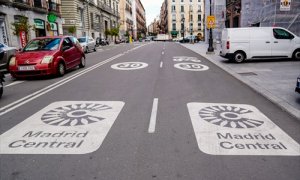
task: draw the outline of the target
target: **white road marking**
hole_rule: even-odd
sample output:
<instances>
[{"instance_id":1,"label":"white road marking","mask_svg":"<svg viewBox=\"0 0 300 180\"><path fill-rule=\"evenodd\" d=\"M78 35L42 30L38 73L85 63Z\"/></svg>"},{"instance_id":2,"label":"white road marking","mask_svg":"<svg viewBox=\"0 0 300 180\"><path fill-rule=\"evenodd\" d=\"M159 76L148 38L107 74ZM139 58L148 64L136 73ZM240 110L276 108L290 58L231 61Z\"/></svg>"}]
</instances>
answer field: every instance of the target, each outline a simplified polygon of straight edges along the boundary
<instances>
[{"instance_id":1,"label":"white road marking","mask_svg":"<svg viewBox=\"0 0 300 180\"><path fill-rule=\"evenodd\" d=\"M212 155L253 155L276 156L300 156L300 145L282 130L274 123L254 106L243 104L227 104L205 103L198 103L194 102L187 104L193 127L196 137L199 149L203 152Z\"/></svg>"},{"instance_id":2,"label":"white road marking","mask_svg":"<svg viewBox=\"0 0 300 180\"><path fill-rule=\"evenodd\" d=\"M29 95L11 103L1 108L0 109L0 116L1 116L25 104L49 92L52 90L57 88L76 78L89 72L95 69L124 55L124 53L120 54L119 54L108 59L98 63L94 65L79 72L74 74L55 83L48 86ZM136 47L131 50L135 50L141 47L145 46L146 45L141 45L143 46Z\"/></svg>"},{"instance_id":3,"label":"white road marking","mask_svg":"<svg viewBox=\"0 0 300 180\"><path fill-rule=\"evenodd\" d=\"M160 64L160 68L164 67L163 66L163 62L161 60Z\"/></svg>"},{"instance_id":4,"label":"white road marking","mask_svg":"<svg viewBox=\"0 0 300 180\"><path fill-rule=\"evenodd\" d=\"M176 63L178 64L174 64L174 67L182 70L193 71L205 71L209 69L209 67L201 64L195 63Z\"/></svg>"},{"instance_id":5,"label":"white road marking","mask_svg":"<svg viewBox=\"0 0 300 180\"><path fill-rule=\"evenodd\" d=\"M14 82L9 84L3 87L8 87L13 86L24 82L26 81L16 81Z\"/></svg>"},{"instance_id":6,"label":"white road marking","mask_svg":"<svg viewBox=\"0 0 300 180\"><path fill-rule=\"evenodd\" d=\"M145 68L149 65L147 63L139 62L121 62L123 63L119 63L111 65L112 70L113 69L120 70L135 70Z\"/></svg>"},{"instance_id":7,"label":"white road marking","mask_svg":"<svg viewBox=\"0 0 300 180\"><path fill-rule=\"evenodd\" d=\"M164 51L163 50L162 55L164 55Z\"/></svg>"},{"instance_id":8,"label":"white road marking","mask_svg":"<svg viewBox=\"0 0 300 180\"><path fill-rule=\"evenodd\" d=\"M153 103L152 111L151 114L149 126L148 131L148 133L154 133L155 131L155 129L157 117L158 102L158 98L154 98Z\"/></svg>"},{"instance_id":9,"label":"white road marking","mask_svg":"<svg viewBox=\"0 0 300 180\"><path fill-rule=\"evenodd\" d=\"M99 148L122 109L125 103L118 101L62 101L52 103L1 135L0 138L0 154L84 154L94 152Z\"/></svg>"}]
</instances>

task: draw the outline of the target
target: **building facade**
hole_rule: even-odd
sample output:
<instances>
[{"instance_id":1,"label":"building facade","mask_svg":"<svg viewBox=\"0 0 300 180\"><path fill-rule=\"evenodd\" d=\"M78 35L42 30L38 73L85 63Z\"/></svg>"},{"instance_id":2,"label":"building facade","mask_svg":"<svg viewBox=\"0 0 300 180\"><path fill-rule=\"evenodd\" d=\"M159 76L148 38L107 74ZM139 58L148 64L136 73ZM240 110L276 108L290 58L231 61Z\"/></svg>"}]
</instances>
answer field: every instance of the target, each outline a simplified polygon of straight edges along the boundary
<instances>
[{"instance_id":1,"label":"building facade","mask_svg":"<svg viewBox=\"0 0 300 180\"><path fill-rule=\"evenodd\" d=\"M25 43L31 39L38 37L45 36L50 36L59 35L63 34L62 26L61 11L61 0L0 0L0 42L1 42L10 46L19 47L19 48L23 47ZM31 27L26 31L16 32L15 28L13 24L21 23L23 18Z\"/></svg>"},{"instance_id":2,"label":"building facade","mask_svg":"<svg viewBox=\"0 0 300 180\"><path fill-rule=\"evenodd\" d=\"M143 5L140 0L134 0L133 11L133 26L134 32L133 36L135 40L136 40L141 37L145 37L147 29L146 28L146 15L145 10L143 6Z\"/></svg>"},{"instance_id":3,"label":"building facade","mask_svg":"<svg viewBox=\"0 0 300 180\"><path fill-rule=\"evenodd\" d=\"M129 34L132 38L133 34L134 23L133 12L133 1L135 0L120 0L120 36L121 39L126 39L128 36Z\"/></svg>"},{"instance_id":4,"label":"building facade","mask_svg":"<svg viewBox=\"0 0 300 180\"><path fill-rule=\"evenodd\" d=\"M176 38L185 37L189 35L193 35L197 36L201 39L203 38L204 28L204 0L165 0L162 6L161 10L162 10L160 19L162 20L161 28L165 33L170 35L172 38Z\"/></svg>"},{"instance_id":5,"label":"building facade","mask_svg":"<svg viewBox=\"0 0 300 180\"><path fill-rule=\"evenodd\" d=\"M90 36L94 38L100 37L103 38L112 38L105 33L111 29L119 26L119 18L120 20L119 11L119 0L62 0L62 16L64 20L63 26L63 30L64 34L73 35L77 37L84 36Z\"/></svg>"}]
</instances>

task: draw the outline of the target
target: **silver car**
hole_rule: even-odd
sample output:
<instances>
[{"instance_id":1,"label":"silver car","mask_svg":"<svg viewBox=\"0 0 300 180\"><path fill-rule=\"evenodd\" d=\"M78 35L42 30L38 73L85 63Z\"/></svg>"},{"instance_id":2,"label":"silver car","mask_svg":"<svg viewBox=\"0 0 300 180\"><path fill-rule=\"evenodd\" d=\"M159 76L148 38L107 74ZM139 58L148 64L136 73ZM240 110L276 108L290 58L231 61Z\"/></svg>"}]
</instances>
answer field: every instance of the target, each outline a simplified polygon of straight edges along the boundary
<instances>
[{"instance_id":1,"label":"silver car","mask_svg":"<svg viewBox=\"0 0 300 180\"><path fill-rule=\"evenodd\" d=\"M8 63L11 57L15 56L17 49L14 47L9 47L6 45L2 43L0 43L0 70L2 71L7 69L8 65Z\"/></svg>"},{"instance_id":2,"label":"silver car","mask_svg":"<svg viewBox=\"0 0 300 180\"><path fill-rule=\"evenodd\" d=\"M94 39L91 37L86 36L78 38L78 40L83 49L84 52L86 53L92 50L95 51L96 51L96 43Z\"/></svg>"}]
</instances>

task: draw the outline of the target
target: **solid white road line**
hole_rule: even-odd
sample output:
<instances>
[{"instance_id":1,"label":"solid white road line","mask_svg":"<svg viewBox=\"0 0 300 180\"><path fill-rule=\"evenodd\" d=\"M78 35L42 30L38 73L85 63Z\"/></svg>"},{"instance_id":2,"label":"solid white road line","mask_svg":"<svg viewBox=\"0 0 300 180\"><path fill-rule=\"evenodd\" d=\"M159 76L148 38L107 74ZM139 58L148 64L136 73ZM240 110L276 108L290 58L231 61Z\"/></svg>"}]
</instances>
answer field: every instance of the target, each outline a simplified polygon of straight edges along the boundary
<instances>
[{"instance_id":1,"label":"solid white road line","mask_svg":"<svg viewBox=\"0 0 300 180\"><path fill-rule=\"evenodd\" d=\"M148 131L148 133L154 133L155 131L156 122L157 116L158 102L158 98L154 98L153 103L153 105L151 115L149 126Z\"/></svg>"},{"instance_id":2,"label":"solid white road line","mask_svg":"<svg viewBox=\"0 0 300 180\"><path fill-rule=\"evenodd\" d=\"M117 55L110 58L104 61L98 63L94 65L79 72L74 74L55 83L46 87L31 94L18 100L11 103L5 106L0 108L0 116L1 116L33 100L47 93L52 90L57 88L68 82L97 68L103 65L120 57L124 55L124 53ZM135 50L143 46L140 46L132 49Z\"/></svg>"},{"instance_id":3,"label":"solid white road line","mask_svg":"<svg viewBox=\"0 0 300 180\"><path fill-rule=\"evenodd\" d=\"M164 67L163 66L163 62L161 60L160 64L160 68Z\"/></svg>"},{"instance_id":4,"label":"solid white road line","mask_svg":"<svg viewBox=\"0 0 300 180\"><path fill-rule=\"evenodd\" d=\"M24 82L26 81L16 81L14 82L4 86L5 88L8 87L19 84Z\"/></svg>"}]
</instances>

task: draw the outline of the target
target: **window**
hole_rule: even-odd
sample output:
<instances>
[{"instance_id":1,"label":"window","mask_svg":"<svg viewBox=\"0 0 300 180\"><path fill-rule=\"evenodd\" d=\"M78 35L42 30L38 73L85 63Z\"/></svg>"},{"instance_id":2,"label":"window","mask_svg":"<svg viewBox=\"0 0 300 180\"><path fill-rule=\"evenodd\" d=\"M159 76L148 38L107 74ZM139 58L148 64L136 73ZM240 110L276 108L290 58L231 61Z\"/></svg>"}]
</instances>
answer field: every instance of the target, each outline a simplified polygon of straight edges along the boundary
<instances>
[{"instance_id":1,"label":"window","mask_svg":"<svg viewBox=\"0 0 300 180\"><path fill-rule=\"evenodd\" d=\"M171 8L173 9L171 9L173 13L174 12L176 11L176 9L175 4L174 6L173 4Z\"/></svg>"},{"instance_id":2,"label":"window","mask_svg":"<svg viewBox=\"0 0 300 180\"><path fill-rule=\"evenodd\" d=\"M181 12L184 12L184 6L182 4L181 8Z\"/></svg>"},{"instance_id":3,"label":"window","mask_svg":"<svg viewBox=\"0 0 300 180\"><path fill-rule=\"evenodd\" d=\"M193 22L193 15L191 13L190 17L190 21Z\"/></svg>"},{"instance_id":4,"label":"window","mask_svg":"<svg viewBox=\"0 0 300 180\"><path fill-rule=\"evenodd\" d=\"M176 29L176 23L173 23L172 26L172 30L175 31Z\"/></svg>"},{"instance_id":5,"label":"window","mask_svg":"<svg viewBox=\"0 0 300 180\"><path fill-rule=\"evenodd\" d=\"M176 21L176 14L172 14L172 21Z\"/></svg>"},{"instance_id":6,"label":"window","mask_svg":"<svg viewBox=\"0 0 300 180\"><path fill-rule=\"evenodd\" d=\"M201 21L201 14L198 14L198 21Z\"/></svg>"},{"instance_id":7,"label":"window","mask_svg":"<svg viewBox=\"0 0 300 180\"><path fill-rule=\"evenodd\" d=\"M293 35L286 31L282 29L273 29L273 34L276 39L293 39L294 37Z\"/></svg>"},{"instance_id":8,"label":"window","mask_svg":"<svg viewBox=\"0 0 300 180\"><path fill-rule=\"evenodd\" d=\"M185 0L181 0L182 4L184 1Z\"/></svg>"}]
</instances>

